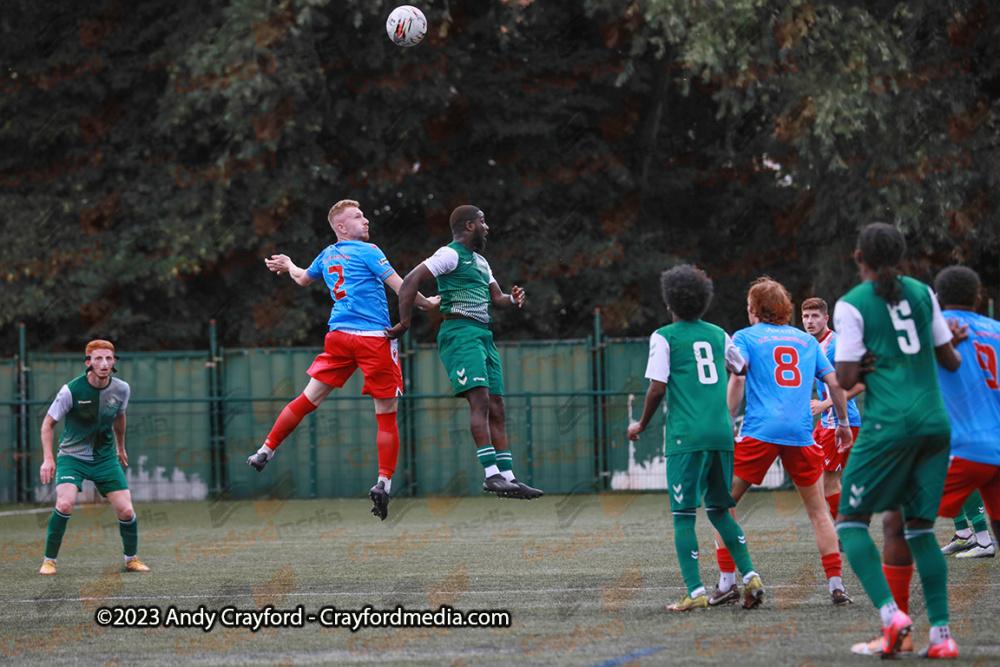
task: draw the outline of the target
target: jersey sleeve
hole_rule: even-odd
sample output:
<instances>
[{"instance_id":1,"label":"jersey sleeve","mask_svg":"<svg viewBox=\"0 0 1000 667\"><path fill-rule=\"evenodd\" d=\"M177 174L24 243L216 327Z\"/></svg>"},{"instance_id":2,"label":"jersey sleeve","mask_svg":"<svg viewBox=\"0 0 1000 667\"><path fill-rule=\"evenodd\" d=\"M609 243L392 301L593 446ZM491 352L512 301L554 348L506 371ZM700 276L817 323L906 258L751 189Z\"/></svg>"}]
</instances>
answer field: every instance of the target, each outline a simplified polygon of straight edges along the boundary
<instances>
[{"instance_id":1,"label":"jersey sleeve","mask_svg":"<svg viewBox=\"0 0 1000 667\"><path fill-rule=\"evenodd\" d=\"M369 269L379 280L384 282L387 277L395 272L382 250L374 245L370 245L364 255L364 260Z\"/></svg>"},{"instance_id":2,"label":"jersey sleeve","mask_svg":"<svg viewBox=\"0 0 1000 667\"><path fill-rule=\"evenodd\" d=\"M953 337L949 326L941 311L939 303L932 289L928 286L932 303L933 312L932 315L932 330L934 345L936 347L943 345L951 341Z\"/></svg>"},{"instance_id":3,"label":"jersey sleeve","mask_svg":"<svg viewBox=\"0 0 1000 667\"><path fill-rule=\"evenodd\" d=\"M57 422L61 421L72 408L73 402L72 395L67 385L64 384L59 391L55 399L49 409L47 414Z\"/></svg>"},{"instance_id":4,"label":"jersey sleeve","mask_svg":"<svg viewBox=\"0 0 1000 667\"><path fill-rule=\"evenodd\" d=\"M650 350L645 377L651 380L667 383L670 375L670 349L669 344L665 337L655 332L650 337Z\"/></svg>"},{"instance_id":5,"label":"jersey sleeve","mask_svg":"<svg viewBox=\"0 0 1000 667\"><path fill-rule=\"evenodd\" d=\"M423 263L430 271L434 277L437 277L455 270L457 268L459 259L457 251L447 246L443 246L436 251L430 258L426 259Z\"/></svg>"},{"instance_id":6,"label":"jersey sleeve","mask_svg":"<svg viewBox=\"0 0 1000 667\"><path fill-rule=\"evenodd\" d=\"M734 343L732 338L726 332L725 337L724 350L726 365L738 374L746 368L746 362L739 349Z\"/></svg>"},{"instance_id":7,"label":"jersey sleeve","mask_svg":"<svg viewBox=\"0 0 1000 667\"><path fill-rule=\"evenodd\" d=\"M122 395L123 394L122 402L118 409L117 414L121 415L125 414L130 397L130 387L127 382L122 381L123 387Z\"/></svg>"},{"instance_id":8,"label":"jersey sleeve","mask_svg":"<svg viewBox=\"0 0 1000 667\"><path fill-rule=\"evenodd\" d=\"M325 249L315 258L306 271L306 275L313 280L320 280L323 276L323 270L322 259L326 253Z\"/></svg>"},{"instance_id":9,"label":"jersey sleeve","mask_svg":"<svg viewBox=\"0 0 1000 667\"><path fill-rule=\"evenodd\" d=\"M816 350L815 359L815 368L814 370L816 378L821 378L827 374L834 371L833 365L813 337L809 342L809 346L815 346Z\"/></svg>"},{"instance_id":10,"label":"jersey sleeve","mask_svg":"<svg viewBox=\"0 0 1000 667\"><path fill-rule=\"evenodd\" d=\"M739 330L732 338L733 344L745 360L749 360L749 348L746 335L744 334L744 330Z\"/></svg>"},{"instance_id":11,"label":"jersey sleeve","mask_svg":"<svg viewBox=\"0 0 1000 667\"><path fill-rule=\"evenodd\" d=\"M495 278L492 272L492 268L489 268L489 273L488 284L492 284L496 283L499 287L498 281Z\"/></svg>"},{"instance_id":12,"label":"jersey sleeve","mask_svg":"<svg viewBox=\"0 0 1000 667\"><path fill-rule=\"evenodd\" d=\"M860 312L852 305L842 300L838 300L834 312L834 324L838 340L835 352L835 361L859 362L867 351L863 341L864 329L864 322Z\"/></svg>"}]
</instances>

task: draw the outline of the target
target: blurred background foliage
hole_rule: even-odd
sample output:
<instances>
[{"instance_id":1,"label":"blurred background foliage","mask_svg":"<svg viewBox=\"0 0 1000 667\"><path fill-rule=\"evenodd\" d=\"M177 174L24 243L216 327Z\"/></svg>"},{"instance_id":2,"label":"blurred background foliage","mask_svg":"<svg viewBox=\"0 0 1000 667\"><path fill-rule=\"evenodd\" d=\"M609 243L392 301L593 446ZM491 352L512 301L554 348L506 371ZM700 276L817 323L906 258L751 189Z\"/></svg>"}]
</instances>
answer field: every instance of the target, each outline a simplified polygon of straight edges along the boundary
<instances>
[{"instance_id":1,"label":"blurred background foliage","mask_svg":"<svg viewBox=\"0 0 1000 667\"><path fill-rule=\"evenodd\" d=\"M714 278L716 298L706 318L732 331L745 325L745 289L765 272L784 283L797 301L816 295L832 303L858 279L850 255L859 228L874 220L897 223L909 241L906 272L928 282L943 267L959 261L978 270L993 299L1000 284L997 124L1000 68L996 5L965 0L924 3L735 0L724 3L685 0L451 1L420 4L431 26L424 43L406 50L389 42L383 24L394 3L355 0L80 2L59 6L25 0L6 0L0 20L4 33L0 101L2 244L0 310L4 355L17 351L17 322L25 322L32 350L78 349L89 338L106 337L131 350L205 348L209 318L218 320L222 345L320 345L331 300L320 284L304 290L268 272L261 258L282 251L303 267L334 239L325 212L339 198L357 199L371 222L371 235L402 276L449 239L447 217L454 206L473 202L485 211L491 230L486 254L502 287L522 284L529 299L524 311L497 313L497 338L574 338L589 334L597 307L608 335L645 336L667 318L659 293L658 273L680 262L695 262ZM433 341L434 318L415 317L416 340Z\"/></svg>"}]
</instances>

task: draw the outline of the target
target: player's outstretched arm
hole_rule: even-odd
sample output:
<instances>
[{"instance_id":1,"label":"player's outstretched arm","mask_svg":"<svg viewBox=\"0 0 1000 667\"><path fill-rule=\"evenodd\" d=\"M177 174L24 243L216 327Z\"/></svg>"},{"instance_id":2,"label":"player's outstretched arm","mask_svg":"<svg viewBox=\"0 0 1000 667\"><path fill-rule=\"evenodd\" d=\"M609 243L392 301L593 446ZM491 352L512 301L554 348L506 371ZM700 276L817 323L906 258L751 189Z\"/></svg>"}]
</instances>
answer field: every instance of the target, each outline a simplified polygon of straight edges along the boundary
<instances>
[{"instance_id":1,"label":"player's outstretched arm","mask_svg":"<svg viewBox=\"0 0 1000 667\"><path fill-rule=\"evenodd\" d=\"M53 439L54 427L56 420L46 413L41 428L41 438L43 457L43 462L40 468L40 476L42 484L48 484L53 478L55 471L55 461L53 453Z\"/></svg>"},{"instance_id":2,"label":"player's outstretched arm","mask_svg":"<svg viewBox=\"0 0 1000 667\"><path fill-rule=\"evenodd\" d=\"M408 273L399 287L398 295L400 322L394 326L386 330L386 337L390 339L399 338L409 328L411 319L412 309L418 293L418 288L421 282L431 279L433 275L426 265L421 263Z\"/></svg>"},{"instance_id":3,"label":"player's outstretched arm","mask_svg":"<svg viewBox=\"0 0 1000 667\"><path fill-rule=\"evenodd\" d=\"M295 265L289 257L283 254L278 254L264 259L265 263L270 270L278 274L287 273L298 284L302 286L308 286L315 280L310 278L305 270Z\"/></svg>"},{"instance_id":4,"label":"player's outstretched arm","mask_svg":"<svg viewBox=\"0 0 1000 667\"><path fill-rule=\"evenodd\" d=\"M666 384L656 380L651 380L645 398L644 410L641 419L637 422L629 425L627 431L627 437L631 440L639 440L639 434L643 432L651 420L662 400L666 391Z\"/></svg>"},{"instance_id":5,"label":"player's outstretched arm","mask_svg":"<svg viewBox=\"0 0 1000 667\"><path fill-rule=\"evenodd\" d=\"M414 305L419 309L425 311L431 310L440 307L441 296L426 297L418 291L415 296ZM398 295L403 282L403 280L397 273L393 272L390 276L385 279L384 283Z\"/></svg>"},{"instance_id":6,"label":"player's outstretched arm","mask_svg":"<svg viewBox=\"0 0 1000 667\"><path fill-rule=\"evenodd\" d=\"M954 348L950 342L935 347L935 353L938 364L944 369L952 372L957 371L961 364L962 360L960 352Z\"/></svg>"},{"instance_id":7,"label":"player's outstretched arm","mask_svg":"<svg viewBox=\"0 0 1000 667\"><path fill-rule=\"evenodd\" d=\"M505 294L496 282L490 282L490 294L492 304L497 307L508 307L516 304L520 309L523 305L526 297L525 291L520 287L515 284L510 294Z\"/></svg>"}]
</instances>

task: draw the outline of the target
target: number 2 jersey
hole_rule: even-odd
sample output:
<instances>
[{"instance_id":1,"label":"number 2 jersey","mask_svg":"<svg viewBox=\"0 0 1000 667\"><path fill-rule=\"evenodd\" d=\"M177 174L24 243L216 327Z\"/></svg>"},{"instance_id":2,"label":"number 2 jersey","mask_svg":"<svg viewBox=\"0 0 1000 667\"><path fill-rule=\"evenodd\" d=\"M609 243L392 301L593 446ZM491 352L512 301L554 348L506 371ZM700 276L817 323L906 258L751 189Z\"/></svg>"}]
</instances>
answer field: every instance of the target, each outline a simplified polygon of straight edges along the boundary
<instances>
[{"instance_id":1,"label":"number 2 jersey","mask_svg":"<svg viewBox=\"0 0 1000 667\"><path fill-rule=\"evenodd\" d=\"M341 240L323 250L306 270L307 275L314 280L323 278L335 303L328 323L330 331L338 330L359 335L384 336L384 330L391 326L383 281L395 272L385 255L376 245L360 241Z\"/></svg>"},{"instance_id":2,"label":"number 2 jersey","mask_svg":"<svg viewBox=\"0 0 1000 667\"><path fill-rule=\"evenodd\" d=\"M1000 356L1000 322L969 311L946 310L942 312L946 320L954 318L968 327L968 338L956 347L963 359L958 371L950 372L938 366L938 377L942 394L952 427L951 454L967 460L990 465L1000 465L1000 378L998 374L998 360Z\"/></svg>"},{"instance_id":3,"label":"number 2 jersey","mask_svg":"<svg viewBox=\"0 0 1000 667\"><path fill-rule=\"evenodd\" d=\"M859 362L868 350L875 355L874 369L861 379L866 386L864 419L858 441L860 447L873 440L893 442L913 435L950 434L950 423L939 389L935 348L950 341L952 336L935 296L928 286L910 277L901 276L902 295L898 304L890 306L874 292L874 282L868 281L854 287L836 303L834 318L838 337L835 361Z\"/></svg>"},{"instance_id":4,"label":"number 2 jersey","mask_svg":"<svg viewBox=\"0 0 1000 667\"><path fill-rule=\"evenodd\" d=\"M746 407L741 435L775 445L808 446L815 444L812 436L813 422L810 406L814 378L820 378L834 370L812 335L789 325L775 325L762 322L736 332L732 340L749 364L746 383Z\"/></svg>"},{"instance_id":5,"label":"number 2 jersey","mask_svg":"<svg viewBox=\"0 0 1000 667\"><path fill-rule=\"evenodd\" d=\"M650 352L645 375L648 379L666 383L667 414L665 455L701 451L734 450L732 426L726 402L727 381L726 364L738 371L743 371L745 361L726 332L718 327L700 320L676 322L660 328L650 336Z\"/></svg>"}]
</instances>

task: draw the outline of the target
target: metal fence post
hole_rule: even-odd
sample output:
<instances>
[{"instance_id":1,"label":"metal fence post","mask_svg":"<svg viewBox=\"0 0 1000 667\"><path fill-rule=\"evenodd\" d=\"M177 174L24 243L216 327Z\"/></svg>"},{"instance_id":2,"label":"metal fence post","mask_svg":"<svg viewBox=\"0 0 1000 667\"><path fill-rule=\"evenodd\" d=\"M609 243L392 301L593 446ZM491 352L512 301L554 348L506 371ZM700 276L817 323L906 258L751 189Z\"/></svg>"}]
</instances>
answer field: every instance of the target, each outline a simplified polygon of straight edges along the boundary
<instances>
[{"instance_id":1,"label":"metal fence post","mask_svg":"<svg viewBox=\"0 0 1000 667\"><path fill-rule=\"evenodd\" d=\"M19 323L18 391L19 403L17 415L17 436L15 450L17 458L16 479L16 490L15 495L17 502L26 502L31 500L30 445L30 440L28 434L28 412L29 386L27 373L29 369L26 359L26 332L24 323Z\"/></svg>"},{"instance_id":2,"label":"metal fence post","mask_svg":"<svg viewBox=\"0 0 1000 667\"><path fill-rule=\"evenodd\" d=\"M223 407L218 364L220 360L217 337L216 320L210 319L210 341L209 360L205 365L209 373L210 417L209 415L210 437L211 487L214 493L214 497L221 497L224 489L225 469L225 449L222 412Z\"/></svg>"}]
</instances>

